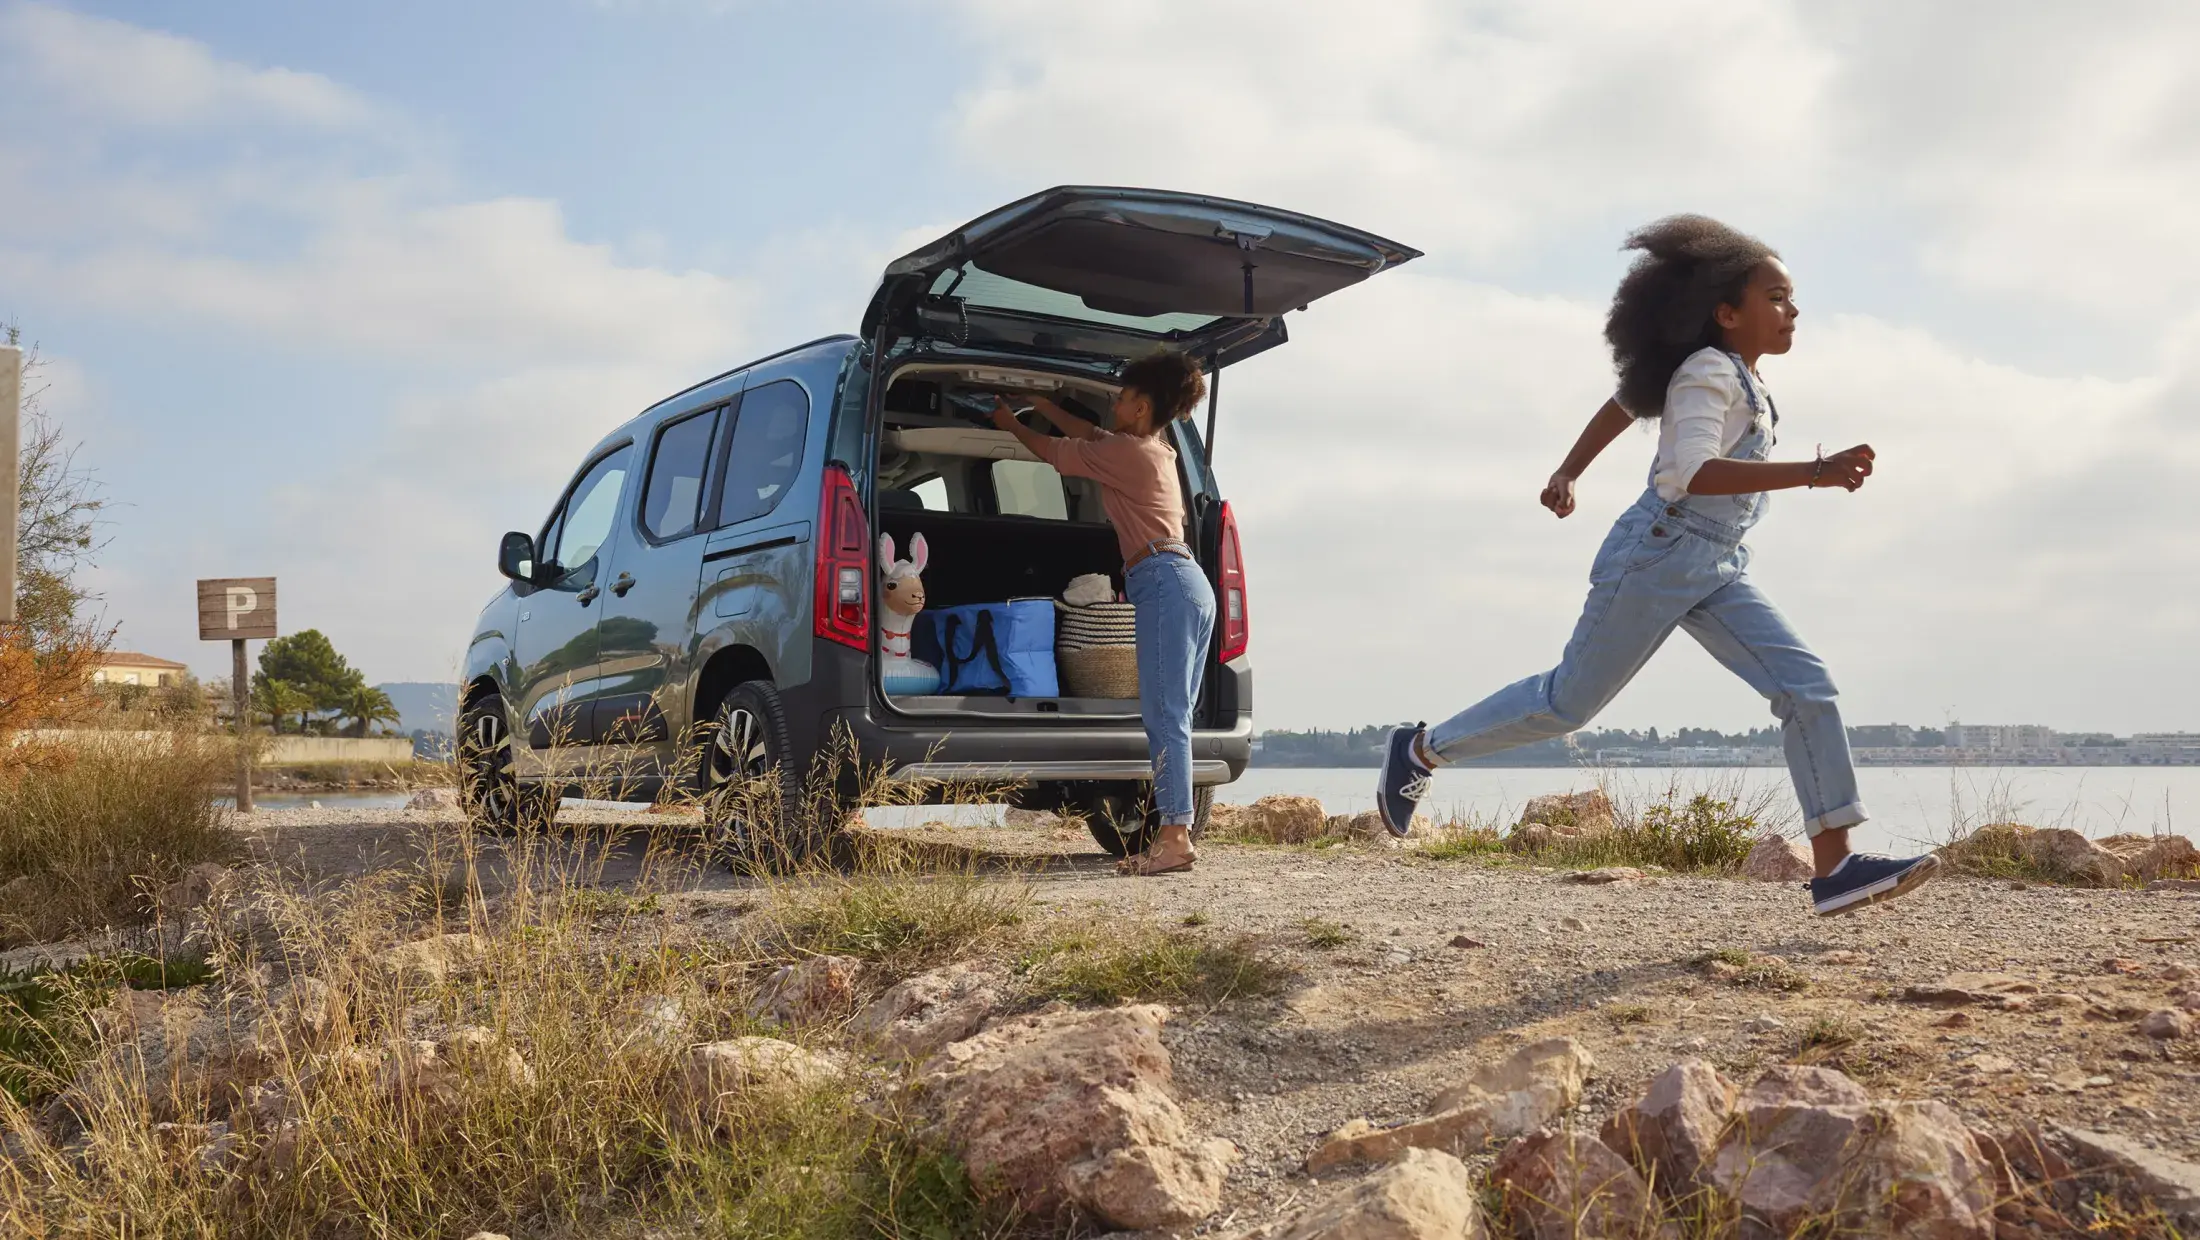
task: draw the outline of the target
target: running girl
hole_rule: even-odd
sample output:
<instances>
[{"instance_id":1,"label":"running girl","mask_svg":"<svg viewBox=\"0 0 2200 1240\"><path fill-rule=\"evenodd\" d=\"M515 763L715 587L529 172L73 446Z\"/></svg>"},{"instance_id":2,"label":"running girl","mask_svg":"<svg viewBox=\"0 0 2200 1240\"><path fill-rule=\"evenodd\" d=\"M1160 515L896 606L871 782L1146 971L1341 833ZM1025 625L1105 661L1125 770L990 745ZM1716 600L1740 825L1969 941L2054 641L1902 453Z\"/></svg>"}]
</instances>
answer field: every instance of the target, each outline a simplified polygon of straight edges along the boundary
<instances>
[{"instance_id":1,"label":"running girl","mask_svg":"<svg viewBox=\"0 0 2200 1240\"><path fill-rule=\"evenodd\" d=\"M1211 585L1184 540L1185 510L1175 452L1161 431L1173 420L1187 415L1205 393L1205 381L1196 363L1179 351L1165 350L1125 365L1112 407L1114 431L1106 431L1042 398L1029 402L1063 433L1059 438L1042 435L1020 423L1010 405L997 401L993 421L1063 475L1096 479L1122 554L1126 595L1134 607L1141 710L1154 770L1154 805L1161 827L1145 852L1125 859L1118 868L1125 874L1152 875L1187 870L1198 858L1188 832L1195 819L1191 741L1192 715L1216 622L1216 604Z\"/></svg>"},{"instance_id":2,"label":"running girl","mask_svg":"<svg viewBox=\"0 0 2200 1240\"><path fill-rule=\"evenodd\" d=\"M1588 601L1556 670L1516 682L1435 727L1399 727L1389 738L1376 801L1387 828L1404 836L1435 767L1576 731L1592 720L1678 627L1767 698L1782 726L1784 751L1813 848L1816 876L1808 886L1818 914L1845 912L1904 894L1934 876L1935 856L1893 859L1850 852L1847 833L1866 819L1830 674L1747 575L1750 554L1742 539L1766 509L1768 491L1801 488L1859 489L1873 472L1874 453L1867 444L1799 463L1770 461L1778 413L1755 368L1762 357L1790 351L1797 315L1792 278L1776 253L1760 242L1703 216L1675 215L1629 236L1626 248L1642 251L1615 293L1605 329L1619 375L1618 392L1597 411L1542 494L1542 503L1562 519L1574 510L1574 481L1635 418L1658 418L1660 437L1647 491L1615 523L1592 564Z\"/></svg>"}]
</instances>

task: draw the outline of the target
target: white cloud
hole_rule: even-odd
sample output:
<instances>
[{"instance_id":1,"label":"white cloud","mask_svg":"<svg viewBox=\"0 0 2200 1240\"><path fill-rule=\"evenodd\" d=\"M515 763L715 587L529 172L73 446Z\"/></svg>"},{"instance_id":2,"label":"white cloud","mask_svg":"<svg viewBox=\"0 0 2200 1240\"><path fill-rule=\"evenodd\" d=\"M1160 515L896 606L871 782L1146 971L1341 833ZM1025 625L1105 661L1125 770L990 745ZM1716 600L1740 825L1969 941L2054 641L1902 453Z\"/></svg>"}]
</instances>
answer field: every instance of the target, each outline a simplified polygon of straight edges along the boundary
<instances>
[{"instance_id":1,"label":"white cloud","mask_svg":"<svg viewBox=\"0 0 2200 1240\"><path fill-rule=\"evenodd\" d=\"M253 68L219 59L197 41L38 3L17 2L0 11L0 50L14 67L14 77L49 103L93 120L164 129L242 122L334 129L354 127L377 119L376 110L362 97L320 75L279 68Z\"/></svg>"}]
</instances>

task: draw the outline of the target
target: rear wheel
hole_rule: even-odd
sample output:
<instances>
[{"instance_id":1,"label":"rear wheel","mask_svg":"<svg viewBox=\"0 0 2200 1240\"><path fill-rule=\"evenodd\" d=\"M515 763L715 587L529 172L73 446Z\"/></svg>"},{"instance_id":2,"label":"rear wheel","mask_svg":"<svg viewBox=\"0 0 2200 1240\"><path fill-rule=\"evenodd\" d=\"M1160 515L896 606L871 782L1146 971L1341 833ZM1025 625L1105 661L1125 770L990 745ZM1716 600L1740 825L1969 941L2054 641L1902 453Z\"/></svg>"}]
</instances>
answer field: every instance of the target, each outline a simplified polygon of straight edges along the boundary
<instances>
[{"instance_id":1,"label":"rear wheel","mask_svg":"<svg viewBox=\"0 0 2200 1240\"><path fill-rule=\"evenodd\" d=\"M462 722L457 753L461 806L471 824L494 835L511 835L526 826L545 826L554 819L559 800L552 791L521 783L514 769L513 742L502 697L491 692L467 706Z\"/></svg>"},{"instance_id":2,"label":"rear wheel","mask_svg":"<svg viewBox=\"0 0 2200 1240\"><path fill-rule=\"evenodd\" d=\"M1151 785L1126 785L1090 795L1081 806L1094 839L1109 856L1124 857L1143 852L1159 832L1159 817L1151 808ZM1211 813L1215 792L1210 786L1195 789L1194 802L1195 816L1190 833L1194 842L1202 838Z\"/></svg>"},{"instance_id":3,"label":"rear wheel","mask_svg":"<svg viewBox=\"0 0 2200 1240\"><path fill-rule=\"evenodd\" d=\"M705 810L715 848L728 867L738 870L783 868L807 861L816 854L828 834L806 809L782 702L773 685L766 681L749 681L732 688L720 706L708 737L701 767Z\"/></svg>"}]
</instances>

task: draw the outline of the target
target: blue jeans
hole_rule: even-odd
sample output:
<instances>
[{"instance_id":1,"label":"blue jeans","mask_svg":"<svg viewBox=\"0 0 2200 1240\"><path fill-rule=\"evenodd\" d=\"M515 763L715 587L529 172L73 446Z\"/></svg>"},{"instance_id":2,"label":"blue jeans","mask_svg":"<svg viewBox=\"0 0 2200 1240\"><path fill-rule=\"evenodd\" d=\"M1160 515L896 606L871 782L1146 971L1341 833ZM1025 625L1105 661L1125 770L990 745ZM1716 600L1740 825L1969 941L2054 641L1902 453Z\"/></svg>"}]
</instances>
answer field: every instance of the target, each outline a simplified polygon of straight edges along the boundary
<instances>
[{"instance_id":1,"label":"blue jeans","mask_svg":"<svg viewBox=\"0 0 2200 1240\"><path fill-rule=\"evenodd\" d=\"M1472 758L1573 732L1587 724L1627 684L1677 627L1685 630L1713 656L1767 698L1782 727L1784 753L1809 835L1866 821L1831 675L1782 615L1746 576L1749 553L1738 529L1680 505L1665 505L1652 493L1619 518L1596 557L1586 607L1556 669L1510 685L1429 731L1427 746L1446 762Z\"/></svg>"},{"instance_id":2,"label":"blue jeans","mask_svg":"<svg viewBox=\"0 0 2200 1240\"><path fill-rule=\"evenodd\" d=\"M1192 718L1216 621L1216 600L1203 569L1190 559L1171 553L1156 553L1133 566L1126 575L1126 596L1135 608L1136 657L1139 676L1141 713L1154 769L1154 804L1163 825L1189 825L1195 817L1192 777Z\"/></svg>"}]
</instances>

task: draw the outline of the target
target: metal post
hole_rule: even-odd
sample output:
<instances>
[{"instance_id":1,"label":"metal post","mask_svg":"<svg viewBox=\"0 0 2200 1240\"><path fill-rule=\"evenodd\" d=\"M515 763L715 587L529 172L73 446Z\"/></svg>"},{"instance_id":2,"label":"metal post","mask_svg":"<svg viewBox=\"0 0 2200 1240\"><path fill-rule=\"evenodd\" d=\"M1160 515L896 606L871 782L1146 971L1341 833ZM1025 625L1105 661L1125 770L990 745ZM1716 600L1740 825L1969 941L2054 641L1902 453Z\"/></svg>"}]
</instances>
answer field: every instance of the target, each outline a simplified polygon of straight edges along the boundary
<instances>
[{"instance_id":1,"label":"metal post","mask_svg":"<svg viewBox=\"0 0 2200 1240\"><path fill-rule=\"evenodd\" d=\"M22 352L17 346L0 345L0 624L16 621L16 588L18 569L19 452Z\"/></svg>"},{"instance_id":2,"label":"metal post","mask_svg":"<svg viewBox=\"0 0 2200 1240\"><path fill-rule=\"evenodd\" d=\"M232 692L238 751L235 802L237 812L252 812L249 681L247 672L246 643L244 639L233 639L233 655Z\"/></svg>"}]
</instances>

